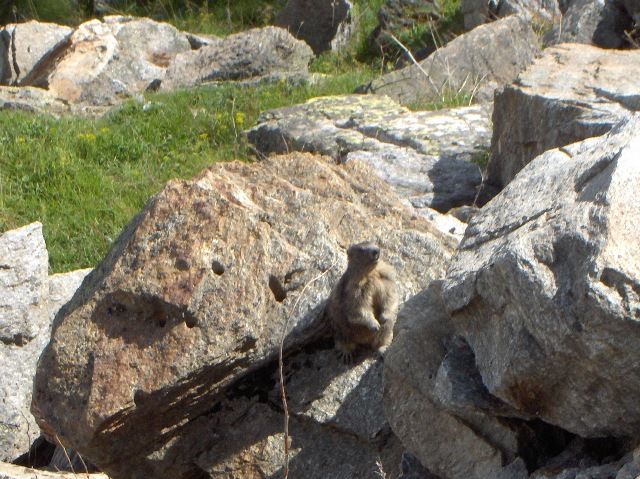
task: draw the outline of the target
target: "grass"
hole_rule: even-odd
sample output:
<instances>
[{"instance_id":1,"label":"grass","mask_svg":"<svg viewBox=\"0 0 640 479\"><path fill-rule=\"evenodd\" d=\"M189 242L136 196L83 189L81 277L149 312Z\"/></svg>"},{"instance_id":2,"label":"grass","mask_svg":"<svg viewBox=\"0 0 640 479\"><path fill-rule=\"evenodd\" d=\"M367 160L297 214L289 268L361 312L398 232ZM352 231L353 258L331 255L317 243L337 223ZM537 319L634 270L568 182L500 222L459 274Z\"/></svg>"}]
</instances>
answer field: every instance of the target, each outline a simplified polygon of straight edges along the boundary
<instances>
[{"instance_id":1,"label":"grass","mask_svg":"<svg viewBox=\"0 0 640 479\"><path fill-rule=\"evenodd\" d=\"M377 23L376 13L384 0L356 0L353 12L359 26L348 46L342 52L323 54L312 63L310 71L327 75L317 84L292 84L285 81L246 89L238 85L206 86L186 91L146 94L144 103L132 100L106 116L96 119L66 117L58 119L16 111L2 111L0 122L0 232L41 220L50 256L50 269L52 273L94 266L99 262L121 230L144 205L148 198L160 190L169 179L191 177L207 166L224 160L253 161L242 130L254 125L260 113L266 110L303 102L317 96L350 93L358 86L372 80L385 69L379 57L366 57L368 34ZM197 3L186 0L148 0L144 7L129 3L120 8L120 13L150 16L159 20L166 20L186 31L223 35L272 23L275 14L287 0L213 0ZM0 17L10 21L34 19L75 25L87 19L86 0L10 0L0 5ZM466 104L468 98L451 97L448 105L414 105L414 109Z\"/></svg>"},{"instance_id":2,"label":"grass","mask_svg":"<svg viewBox=\"0 0 640 479\"><path fill-rule=\"evenodd\" d=\"M265 110L302 102L316 96L345 93L374 75L359 71L331 78L318 85L294 85L284 82L249 89L236 86L207 87L170 93L148 94L146 105L132 100L116 111L101 119L61 118L6 111L0 117L0 232L12 229L36 220L41 221L50 256L51 272L59 272L93 266L100 260L123 227L170 178L190 178L205 167L217 162L238 159L251 162L251 156L242 130L255 124L258 115Z\"/></svg>"}]
</instances>

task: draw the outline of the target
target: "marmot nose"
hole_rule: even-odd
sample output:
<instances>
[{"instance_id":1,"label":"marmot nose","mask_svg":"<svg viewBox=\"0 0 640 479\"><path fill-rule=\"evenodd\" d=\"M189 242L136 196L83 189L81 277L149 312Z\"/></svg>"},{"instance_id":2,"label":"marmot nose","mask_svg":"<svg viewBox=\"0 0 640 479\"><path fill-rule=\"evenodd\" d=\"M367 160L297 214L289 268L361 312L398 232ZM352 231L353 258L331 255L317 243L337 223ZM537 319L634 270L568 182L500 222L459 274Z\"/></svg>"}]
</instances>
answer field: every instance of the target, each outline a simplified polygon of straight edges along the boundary
<instances>
[{"instance_id":1,"label":"marmot nose","mask_svg":"<svg viewBox=\"0 0 640 479\"><path fill-rule=\"evenodd\" d=\"M377 261L378 260L380 255L380 251L377 249L375 249L371 251L371 257L373 261Z\"/></svg>"}]
</instances>

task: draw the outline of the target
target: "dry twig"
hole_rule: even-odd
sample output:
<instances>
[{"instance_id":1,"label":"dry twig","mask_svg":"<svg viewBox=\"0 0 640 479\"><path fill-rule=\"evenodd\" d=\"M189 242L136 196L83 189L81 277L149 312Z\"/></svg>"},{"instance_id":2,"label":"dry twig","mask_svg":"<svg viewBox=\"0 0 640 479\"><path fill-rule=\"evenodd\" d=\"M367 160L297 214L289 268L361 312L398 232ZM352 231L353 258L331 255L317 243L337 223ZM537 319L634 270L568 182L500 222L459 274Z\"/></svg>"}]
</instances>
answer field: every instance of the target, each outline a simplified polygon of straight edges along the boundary
<instances>
[{"instance_id":1,"label":"dry twig","mask_svg":"<svg viewBox=\"0 0 640 479\"><path fill-rule=\"evenodd\" d=\"M279 372L281 395L283 404L284 416L284 449L285 453L284 478L287 479L289 471L289 418L288 407L284 383L284 376L283 355L284 343L289 323L294 314L295 311L300 300L309 286L327 274L337 263L338 259L336 258L332 265L326 270L306 283L294 304L289 315L285 321L279 347Z\"/></svg>"}]
</instances>

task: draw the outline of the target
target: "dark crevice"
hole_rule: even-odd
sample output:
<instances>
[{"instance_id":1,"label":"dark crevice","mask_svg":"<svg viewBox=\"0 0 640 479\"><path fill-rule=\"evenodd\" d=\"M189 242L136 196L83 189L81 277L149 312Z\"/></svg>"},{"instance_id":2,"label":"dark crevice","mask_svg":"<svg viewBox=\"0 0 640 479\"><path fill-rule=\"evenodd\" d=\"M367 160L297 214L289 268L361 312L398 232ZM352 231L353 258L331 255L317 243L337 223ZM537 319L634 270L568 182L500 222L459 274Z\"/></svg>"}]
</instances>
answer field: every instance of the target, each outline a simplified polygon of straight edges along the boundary
<instances>
[{"instance_id":1,"label":"dark crevice","mask_svg":"<svg viewBox=\"0 0 640 479\"><path fill-rule=\"evenodd\" d=\"M286 299L287 295L286 291L277 277L273 275L269 275L269 287L273 294L276 301L278 302L282 302Z\"/></svg>"}]
</instances>

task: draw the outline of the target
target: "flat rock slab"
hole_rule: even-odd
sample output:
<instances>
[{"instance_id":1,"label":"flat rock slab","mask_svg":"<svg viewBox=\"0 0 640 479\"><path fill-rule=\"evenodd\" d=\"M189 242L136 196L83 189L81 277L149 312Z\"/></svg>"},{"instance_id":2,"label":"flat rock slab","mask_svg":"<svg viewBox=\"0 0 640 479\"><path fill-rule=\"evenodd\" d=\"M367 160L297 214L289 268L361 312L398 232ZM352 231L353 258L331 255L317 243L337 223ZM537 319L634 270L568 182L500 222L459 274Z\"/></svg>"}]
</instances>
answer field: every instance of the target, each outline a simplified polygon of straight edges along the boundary
<instances>
[{"instance_id":1,"label":"flat rock slab","mask_svg":"<svg viewBox=\"0 0 640 479\"><path fill-rule=\"evenodd\" d=\"M584 437L637 437L640 426L640 408L636 395L640 387L640 321L640 263L636 253L640 247L637 225L640 220L640 202L637 192L640 187L640 116L634 115L603 136L546 152L527 165L513 181L472 219L449 269L443 293L445 305L456 327L472 348L483 382L491 393L525 414L533 416Z\"/></svg>"},{"instance_id":2,"label":"flat rock slab","mask_svg":"<svg viewBox=\"0 0 640 479\"><path fill-rule=\"evenodd\" d=\"M477 106L432 112L412 112L384 96L360 95L339 96L315 98L303 104L264 112L259 119L256 126L246 132L249 140L261 155L291 151L308 151L330 155L338 163L358 159L368 162L380 177L417 209L432 208L444 212L453 207L474 203L482 180L481 168L472 162L481 157L486 150L491 130L489 114L485 108Z\"/></svg>"},{"instance_id":3,"label":"flat rock slab","mask_svg":"<svg viewBox=\"0 0 640 479\"><path fill-rule=\"evenodd\" d=\"M515 82L496 94L493 120L492 157L488 167L488 182L498 186L506 186L526 164L545 151L606 133L623 118L640 109L640 85L636 80L640 75L640 54L634 50L626 51L606 50L583 44L564 44L545 49L542 54Z\"/></svg>"},{"instance_id":4,"label":"flat rock slab","mask_svg":"<svg viewBox=\"0 0 640 479\"><path fill-rule=\"evenodd\" d=\"M236 162L209 167L190 181L171 181L128 226L56 321L52 342L42 355L34 385L33 411L46 435L60 440L117 479L132 477L189 477L190 469L163 473L154 455L188 423L207 413L230 385L277 358L280 339L288 317L285 354L317 336L326 327L321 314L326 297L346 266L346 247L367 238L380 243L384 256L398 271L402 299L420 291L433 279L442 276L456 243L438 232L432 224L408 210L385 183L378 179L366 163L354 161L339 167L326 158L295 154L252 164ZM324 277L305 290L304 285L334 265ZM304 290L305 294L295 311L290 311ZM192 465L196 458L182 458Z\"/></svg>"},{"instance_id":5,"label":"flat rock slab","mask_svg":"<svg viewBox=\"0 0 640 479\"><path fill-rule=\"evenodd\" d=\"M404 105L409 105L438 100L448 95L465 92L481 102L492 102L495 88L512 82L520 72L532 63L539 50L539 42L529 24L517 16L512 16L479 27L454 39L421 62L419 67L414 64L387 74L359 89L390 97Z\"/></svg>"}]
</instances>

